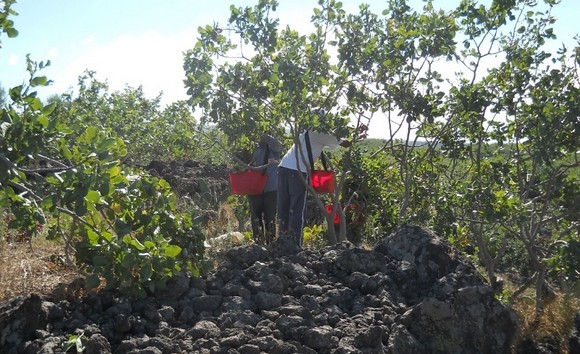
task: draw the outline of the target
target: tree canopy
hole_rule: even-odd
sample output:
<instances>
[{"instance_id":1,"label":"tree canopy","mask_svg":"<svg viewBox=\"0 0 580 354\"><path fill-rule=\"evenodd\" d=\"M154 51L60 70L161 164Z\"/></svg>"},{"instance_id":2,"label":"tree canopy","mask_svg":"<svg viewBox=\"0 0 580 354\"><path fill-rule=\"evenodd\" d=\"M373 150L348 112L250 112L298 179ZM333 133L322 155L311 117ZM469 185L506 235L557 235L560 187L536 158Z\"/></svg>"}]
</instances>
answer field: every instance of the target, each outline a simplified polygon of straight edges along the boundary
<instances>
[{"instance_id":1,"label":"tree canopy","mask_svg":"<svg viewBox=\"0 0 580 354\"><path fill-rule=\"evenodd\" d=\"M262 0L252 7L231 6L229 22L199 28L199 42L185 54L184 65L190 103L200 111L202 121L213 122L228 135L231 143L245 149L264 130L274 131L291 139L306 126L323 130L344 127L349 123L366 124L371 120L383 120L388 130L384 146L368 160L354 148L339 161L345 179L338 200L351 200L353 195L365 195L366 203L375 207L366 216L372 226L387 230L404 223L426 224L460 244L473 246L488 270L490 281L495 284L495 270L515 247L525 248L539 291L542 287L546 264L553 261L570 270L560 252L578 244L579 220L574 205L578 195L579 83L580 46L550 50L548 45L556 39L551 11L558 1L494 1L487 6L472 0L461 0L453 11L437 10L435 1L424 1L422 12L411 8L405 0L388 1L381 14L373 13L368 5L361 5L356 13L347 13L339 1L319 0L311 15L312 32L303 34L289 26L282 29L275 13L279 3L274 0ZM309 112L319 107L330 113L323 122ZM579 277L573 271L566 276Z\"/></svg>"}]
</instances>

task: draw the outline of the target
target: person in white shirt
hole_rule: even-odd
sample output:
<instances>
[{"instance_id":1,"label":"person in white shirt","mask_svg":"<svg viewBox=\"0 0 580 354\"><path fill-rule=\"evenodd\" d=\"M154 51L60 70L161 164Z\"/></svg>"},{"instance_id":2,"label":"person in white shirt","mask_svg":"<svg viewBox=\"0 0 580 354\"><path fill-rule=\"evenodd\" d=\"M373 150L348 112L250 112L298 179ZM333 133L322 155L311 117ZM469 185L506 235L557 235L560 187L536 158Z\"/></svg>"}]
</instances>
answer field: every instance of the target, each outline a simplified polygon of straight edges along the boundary
<instances>
[{"instance_id":1,"label":"person in white shirt","mask_svg":"<svg viewBox=\"0 0 580 354\"><path fill-rule=\"evenodd\" d=\"M305 139L305 131L299 135L299 142L294 144L283 157L278 166L278 176L277 203L279 226L279 234L282 236L289 236L296 241L296 245L301 249L303 239L302 234L304 223L304 212L306 200L307 189L299 174L302 174L305 181L309 181L307 174L309 170L307 166L310 166ZM325 147L335 148L339 146L347 147L351 145L351 142L347 140L340 140L335 136L328 134L316 132L309 130L308 133L311 147L313 162L317 160Z\"/></svg>"}]
</instances>

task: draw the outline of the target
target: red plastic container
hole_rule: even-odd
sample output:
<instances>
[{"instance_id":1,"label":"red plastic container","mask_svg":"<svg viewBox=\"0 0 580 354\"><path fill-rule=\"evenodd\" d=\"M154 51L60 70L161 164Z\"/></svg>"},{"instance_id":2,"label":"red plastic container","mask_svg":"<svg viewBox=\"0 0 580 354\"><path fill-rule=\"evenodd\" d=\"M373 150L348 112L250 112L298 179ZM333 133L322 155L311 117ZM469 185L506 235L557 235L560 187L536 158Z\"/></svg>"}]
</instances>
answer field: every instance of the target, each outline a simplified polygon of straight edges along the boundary
<instances>
[{"instance_id":1,"label":"red plastic container","mask_svg":"<svg viewBox=\"0 0 580 354\"><path fill-rule=\"evenodd\" d=\"M314 189L317 193L331 193L335 191L336 185L336 176L334 171L328 170L312 170L311 184Z\"/></svg>"},{"instance_id":2,"label":"red plastic container","mask_svg":"<svg viewBox=\"0 0 580 354\"><path fill-rule=\"evenodd\" d=\"M252 170L243 170L245 171L235 172L229 173L229 178L231 190L232 194L241 195L255 195L262 194L267 180L267 176L260 171Z\"/></svg>"},{"instance_id":3,"label":"red plastic container","mask_svg":"<svg viewBox=\"0 0 580 354\"><path fill-rule=\"evenodd\" d=\"M340 224L340 217L337 211L333 216L333 223L336 225ZM333 211L333 206L332 204L328 204L324 206L328 214L331 214Z\"/></svg>"}]
</instances>

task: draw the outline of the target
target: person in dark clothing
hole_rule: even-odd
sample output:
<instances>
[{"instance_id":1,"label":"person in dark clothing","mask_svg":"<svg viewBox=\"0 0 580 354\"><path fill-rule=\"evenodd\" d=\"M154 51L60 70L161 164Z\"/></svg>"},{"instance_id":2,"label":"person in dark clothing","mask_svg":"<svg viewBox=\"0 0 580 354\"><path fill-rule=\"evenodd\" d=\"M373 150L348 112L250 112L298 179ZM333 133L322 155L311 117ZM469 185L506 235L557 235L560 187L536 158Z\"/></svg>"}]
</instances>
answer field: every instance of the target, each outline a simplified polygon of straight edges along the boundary
<instances>
[{"instance_id":1,"label":"person in dark clothing","mask_svg":"<svg viewBox=\"0 0 580 354\"><path fill-rule=\"evenodd\" d=\"M251 218L251 223L253 238L256 243L264 245L274 241L276 234L277 189L277 166L279 162L282 149L282 143L270 135L263 134L255 150L250 166L264 171L267 177L267 181L264 190L262 194L248 196Z\"/></svg>"}]
</instances>

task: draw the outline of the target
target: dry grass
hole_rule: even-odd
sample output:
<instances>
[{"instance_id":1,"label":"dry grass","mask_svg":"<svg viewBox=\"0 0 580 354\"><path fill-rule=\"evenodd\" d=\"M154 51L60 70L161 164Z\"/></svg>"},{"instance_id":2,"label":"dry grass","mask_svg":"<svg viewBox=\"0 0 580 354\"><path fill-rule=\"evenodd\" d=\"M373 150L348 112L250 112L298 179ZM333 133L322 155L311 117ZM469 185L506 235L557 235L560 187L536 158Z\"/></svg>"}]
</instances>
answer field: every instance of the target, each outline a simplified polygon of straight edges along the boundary
<instances>
[{"instance_id":1,"label":"dry grass","mask_svg":"<svg viewBox=\"0 0 580 354\"><path fill-rule=\"evenodd\" d=\"M535 297L531 294L522 296L513 307L520 317L520 335L521 339L530 339L534 342L540 342L547 338L555 338L559 340L560 351L563 353L569 353L569 344L568 339L574 324L575 315L580 311L580 299L572 295L559 294L551 301L544 306L544 310L538 318L535 312Z\"/></svg>"},{"instance_id":2,"label":"dry grass","mask_svg":"<svg viewBox=\"0 0 580 354\"><path fill-rule=\"evenodd\" d=\"M29 240L22 239L15 241L3 235L0 239L0 301L22 295L27 295L33 293L46 295L51 293L61 284L67 284L79 277L79 272L73 267L66 267L62 258L63 245L48 241L41 237L35 238L31 249Z\"/></svg>"},{"instance_id":3,"label":"dry grass","mask_svg":"<svg viewBox=\"0 0 580 354\"><path fill-rule=\"evenodd\" d=\"M557 292L556 296L546 301L542 314L538 317L536 314L536 304L535 289L532 287L527 289L517 300L512 307L517 314L520 321L519 336L516 346L524 340L528 339L536 343L543 342L549 338L557 339L559 343L559 348L561 353L570 353L569 348L569 338L573 327L576 314L580 312L580 282L573 285L568 284L567 293ZM513 282L516 278L507 274L498 274L504 282L504 287L509 294L513 294L520 286ZM478 272L487 279L487 274L484 267L478 266Z\"/></svg>"},{"instance_id":4,"label":"dry grass","mask_svg":"<svg viewBox=\"0 0 580 354\"><path fill-rule=\"evenodd\" d=\"M230 204L226 203L222 203L219 207L215 218L209 222L205 230L205 231L209 237L216 236L227 233L239 231L242 226L238 220L235 214L234 208Z\"/></svg>"}]
</instances>

